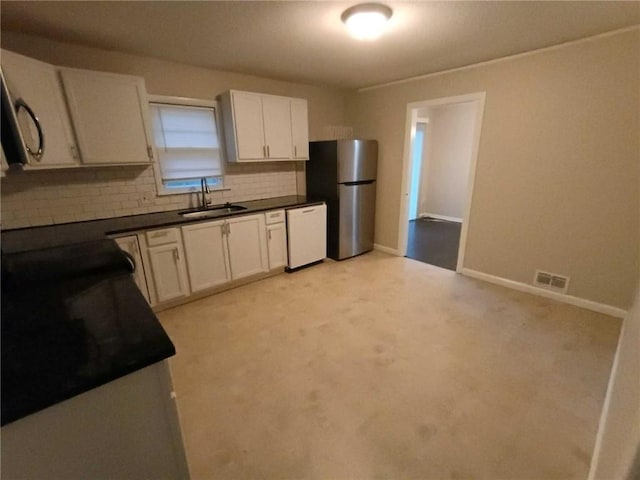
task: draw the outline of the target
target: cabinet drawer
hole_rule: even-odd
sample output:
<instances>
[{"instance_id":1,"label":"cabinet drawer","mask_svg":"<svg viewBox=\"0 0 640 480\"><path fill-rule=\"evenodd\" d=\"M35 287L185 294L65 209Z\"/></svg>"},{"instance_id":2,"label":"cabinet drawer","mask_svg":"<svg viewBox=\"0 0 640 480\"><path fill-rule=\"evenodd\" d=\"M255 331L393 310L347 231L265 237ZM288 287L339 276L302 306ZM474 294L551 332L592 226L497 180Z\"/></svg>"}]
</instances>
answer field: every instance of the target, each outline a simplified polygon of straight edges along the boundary
<instances>
[{"instance_id":1,"label":"cabinet drawer","mask_svg":"<svg viewBox=\"0 0 640 480\"><path fill-rule=\"evenodd\" d=\"M179 230L176 228L169 228L167 229L155 230L146 232L147 242L149 246L153 246L165 244L178 242L179 234Z\"/></svg>"},{"instance_id":2,"label":"cabinet drawer","mask_svg":"<svg viewBox=\"0 0 640 480\"><path fill-rule=\"evenodd\" d=\"M272 211L265 213L266 224L271 224L284 222L285 220L285 215L284 210L278 210L276 211Z\"/></svg>"}]
</instances>

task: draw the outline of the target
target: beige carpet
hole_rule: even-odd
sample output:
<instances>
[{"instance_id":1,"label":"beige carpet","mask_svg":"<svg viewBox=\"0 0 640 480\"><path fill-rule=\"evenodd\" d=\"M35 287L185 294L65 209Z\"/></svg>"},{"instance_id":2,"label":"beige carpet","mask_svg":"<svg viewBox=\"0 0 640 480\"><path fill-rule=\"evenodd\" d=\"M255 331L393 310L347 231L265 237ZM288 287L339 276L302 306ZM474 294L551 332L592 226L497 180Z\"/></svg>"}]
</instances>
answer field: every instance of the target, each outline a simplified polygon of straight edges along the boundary
<instances>
[{"instance_id":1,"label":"beige carpet","mask_svg":"<svg viewBox=\"0 0 640 480\"><path fill-rule=\"evenodd\" d=\"M561 479L586 478L621 321L560 303L498 287L408 259L376 252L338 263L330 261L292 274L284 274L163 312L158 315L178 349L171 366L192 477L196 479L215 478L419 479L500 478Z\"/></svg>"}]
</instances>

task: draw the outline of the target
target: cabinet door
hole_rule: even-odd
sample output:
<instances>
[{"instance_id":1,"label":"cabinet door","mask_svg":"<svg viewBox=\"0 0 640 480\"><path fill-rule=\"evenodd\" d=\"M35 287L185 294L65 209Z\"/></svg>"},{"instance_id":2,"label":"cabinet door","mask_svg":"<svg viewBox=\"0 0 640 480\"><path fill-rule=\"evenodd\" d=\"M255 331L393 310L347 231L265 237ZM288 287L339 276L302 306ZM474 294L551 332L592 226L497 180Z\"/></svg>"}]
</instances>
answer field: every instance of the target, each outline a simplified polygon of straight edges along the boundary
<instances>
[{"instance_id":1,"label":"cabinet door","mask_svg":"<svg viewBox=\"0 0 640 480\"><path fill-rule=\"evenodd\" d=\"M292 132L293 158L299 160L309 160L308 128L308 118L307 101L303 99L291 99L291 120Z\"/></svg>"},{"instance_id":2,"label":"cabinet door","mask_svg":"<svg viewBox=\"0 0 640 480\"><path fill-rule=\"evenodd\" d=\"M235 130L238 160L250 160L263 159L266 155L264 139L264 134L262 114L262 103L261 96L257 94L242 92L232 92L233 113L235 124Z\"/></svg>"},{"instance_id":3,"label":"cabinet door","mask_svg":"<svg viewBox=\"0 0 640 480\"><path fill-rule=\"evenodd\" d=\"M144 79L137 77L82 70L62 69L61 74L69 105L70 112L76 132L82 160L86 164L114 164L149 163L151 152L151 137L148 120L148 107Z\"/></svg>"},{"instance_id":4,"label":"cabinet door","mask_svg":"<svg viewBox=\"0 0 640 480\"><path fill-rule=\"evenodd\" d=\"M264 214L259 214L227 219L228 230L227 237L232 280L238 279L258 273L268 271L268 258L266 240Z\"/></svg>"},{"instance_id":5,"label":"cabinet door","mask_svg":"<svg viewBox=\"0 0 640 480\"><path fill-rule=\"evenodd\" d=\"M278 224L267 225L267 241L268 247L269 269L272 269L285 266L287 265L287 244L285 223L276 223Z\"/></svg>"},{"instance_id":6,"label":"cabinet door","mask_svg":"<svg viewBox=\"0 0 640 480\"><path fill-rule=\"evenodd\" d=\"M196 224L182 227L183 237L187 261L188 272L192 293L222 284L231 279L228 257L226 248L225 221L215 221Z\"/></svg>"},{"instance_id":7,"label":"cabinet door","mask_svg":"<svg viewBox=\"0 0 640 480\"><path fill-rule=\"evenodd\" d=\"M179 244L175 243L165 244L166 245L153 246L148 248L148 253L151 264L157 303L161 303L179 298L188 295L188 289L184 262Z\"/></svg>"},{"instance_id":8,"label":"cabinet door","mask_svg":"<svg viewBox=\"0 0 640 480\"><path fill-rule=\"evenodd\" d=\"M73 132L56 68L52 65L4 50L1 59L3 73L13 104L20 100L28 105L17 110L18 123L24 143L33 153L37 153L40 140L35 121L30 115L27 108L31 109L34 115L38 119L44 138L43 152L41 158L27 152L26 156L30 166L44 168L62 166L74 166L78 164L77 154Z\"/></svg>"},{"instance_id":9,"label":"cabinet door","mask_svg":"<svg viewBox=\"0 0 640 480\"><path fill-rule=\"evenodd\" d=\"M291 159L292 155L292 143L291 122L290 99L286 97L268 96L262 96L262 108L264 124L264 133L265 143L267 150L267 159L274 160Z\"/></svg>"},{"instance_id":10,"label":"cabinet door","mask_svg":"<svg viewBox=\"0 0 640 480\"><path fill-rule=\"evenodd\" d=\"M136 284L147 301L149 303L149 296L145 274L137 237L133 234L132 236L122 237L115 239L116 242L120 248L131 255L135 262L135 270L133 274Z\"/></svg>"}]
</instances>

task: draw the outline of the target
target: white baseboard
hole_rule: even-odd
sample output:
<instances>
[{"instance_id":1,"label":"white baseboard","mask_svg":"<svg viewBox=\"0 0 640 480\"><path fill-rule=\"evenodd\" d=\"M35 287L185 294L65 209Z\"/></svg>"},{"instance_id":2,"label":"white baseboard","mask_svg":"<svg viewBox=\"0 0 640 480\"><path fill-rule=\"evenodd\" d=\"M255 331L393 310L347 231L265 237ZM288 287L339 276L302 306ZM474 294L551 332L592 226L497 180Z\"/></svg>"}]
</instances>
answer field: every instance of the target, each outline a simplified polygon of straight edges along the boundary
<instances>
[{"instance_id":1,"label":"white baseboard","mask_svg":"<svg viewBox=\"0 0 640 480\"><path fill-rule=\"evenodd\" d=\"M448 216L436 214L428 213L420 213L419 216L421 218L426 217L430 217L435 219L449 221L461 223L464 222L462 218Z\"/></svg>"},{"instance_id":2,"label":"white baseboard","mask_svg":"<svg viewBox=\"0 0 640 480\"><path fill-rule=\"evenodd\" d=\"M386 253L397 256L400 256L400 252L396 249L395 249L378 244L374 244L374 249Z\"/></svg>"},{"instance_id":3,"label":"white baseboard","mask_svg":"<svg viewBox=\"0 0 640 480\"><path fill-rule=\"evenodd\" d=\"M530 285L477 271L467 268L463 268L460 273L464 275L498 285L524 292L552 299L611 316L620 318L624 318L628 312L620 308L569 295L547 290Z\"/></svg>"}]
</instances>

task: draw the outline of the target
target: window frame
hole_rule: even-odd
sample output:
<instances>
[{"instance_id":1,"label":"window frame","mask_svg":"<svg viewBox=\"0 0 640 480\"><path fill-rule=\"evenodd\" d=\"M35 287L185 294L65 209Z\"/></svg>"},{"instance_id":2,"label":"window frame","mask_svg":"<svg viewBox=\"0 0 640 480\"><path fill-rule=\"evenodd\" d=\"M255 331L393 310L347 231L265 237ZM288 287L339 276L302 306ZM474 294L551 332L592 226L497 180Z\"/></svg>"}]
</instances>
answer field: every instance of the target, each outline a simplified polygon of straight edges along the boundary
<instances>
[{"instance_id":1,"label":"window frame","mask_svg":"<svg viewBox=\"0 0 640 480\"><path fill-rule=\"evenodd\" d=\"M222 185L218 186L210 186L210 191L219 191L230 190L225 186L226 164L226 152L224 146L224 137L222 129L222 121L219 103L215 100L200 99L187 97L156 95L147 95L147 102L149 106L153 103L180 106L186 106L212 108L214 112L214 118L218 135L218 141L220 148L221 171ZM154 159L152 163L157 192L158 196L193 193L200 191L200 187L166 188L163 181L159 155L156 148L155 138L152 138L152 147L154 154ZM150 126L153 119L149 118Z\"/></svg>"}]
</instances>

